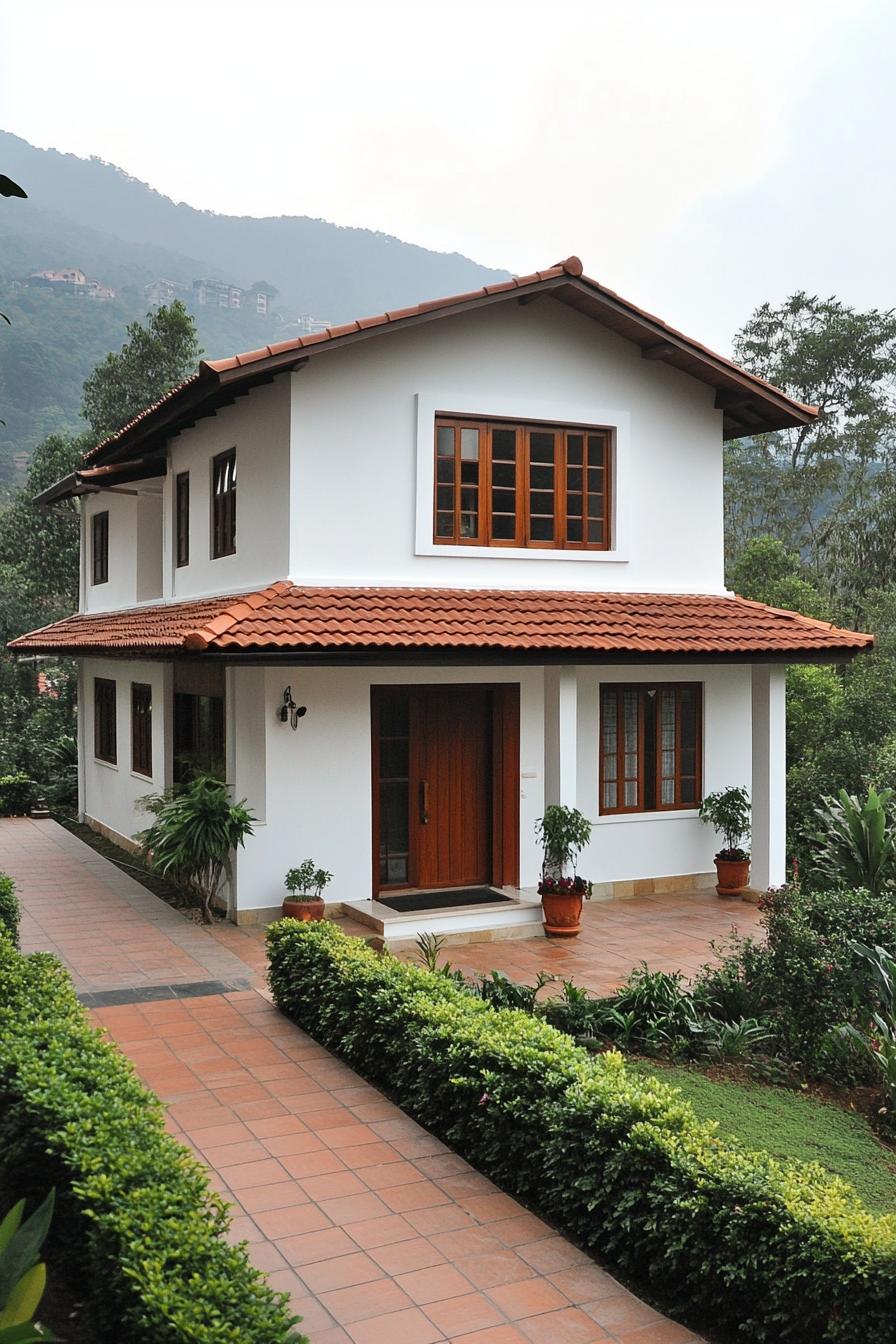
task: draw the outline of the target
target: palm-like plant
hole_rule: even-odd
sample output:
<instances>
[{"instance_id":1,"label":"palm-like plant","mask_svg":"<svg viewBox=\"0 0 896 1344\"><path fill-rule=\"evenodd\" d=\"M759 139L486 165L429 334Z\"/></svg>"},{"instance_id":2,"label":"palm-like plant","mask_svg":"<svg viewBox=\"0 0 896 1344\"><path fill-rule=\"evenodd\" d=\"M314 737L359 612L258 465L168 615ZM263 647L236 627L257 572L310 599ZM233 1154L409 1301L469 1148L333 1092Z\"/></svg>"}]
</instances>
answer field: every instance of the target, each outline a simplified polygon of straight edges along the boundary
<instances>
[{"instance_id":1,"label":"palm-like plant","mask_svg":"<svg viewBox=\"0 0 896 1344\"><path fill-rule=\"evenodd\" d=\"M817 870L836 883L865 888L877 895L896 875L896 829L887 811L895 793L890 789L876 790L869 786L866 798L861 799L841 789L836 798L826 797L815 811L823 827L814 837L818 845L814 861Z\"/></svg>"},{"instance_id":2,"label":"palm-like plant","mask_svg":"<svg viewBox=\"0 0 896 1344\"><path fill-rule=\"evenodd\" d=\"M32 1323L44 1292L46 1281L46 1266L40 1259L40 1250L49 1229L54 1207L54 1193L51 1192L36 1211L23 1221L25 1199L20 1200L0 1222L0 1344L35 1344L39 1341L49 1342L58 1338Z\"/></svg>"},{"instance_id":3,"label":"palm-like plant","mask_svg":"<svg viewBox=\"0 0 896 1344\"><path fill-rule=\"evenodd\" d=\"M231 875L231 855L253 832L254 817L244 802L232 803L227 785L210 777L199 776L182 792L145 798L142 806L155 817L153 824L138 836L144 858L153 870L182 887L197 901L205 923L212 923L212 903L224 879Z\"/></svg>"}]
</instances>

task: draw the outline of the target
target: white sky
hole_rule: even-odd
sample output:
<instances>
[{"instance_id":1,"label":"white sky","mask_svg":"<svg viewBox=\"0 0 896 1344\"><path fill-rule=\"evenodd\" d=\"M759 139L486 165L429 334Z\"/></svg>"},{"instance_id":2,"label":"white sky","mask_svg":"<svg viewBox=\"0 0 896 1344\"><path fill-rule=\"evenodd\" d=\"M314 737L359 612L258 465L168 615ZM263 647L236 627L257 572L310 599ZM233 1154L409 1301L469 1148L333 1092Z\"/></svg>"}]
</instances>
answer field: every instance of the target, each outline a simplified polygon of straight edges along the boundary
<instances>
[{"instance_id":1,"label":"white sky","mask_svg":"<svg viewBox=\"0 0 896 1344\"><path fill-rule=\"evenodd\" d=\"M801 288L832 293L862 306L896 304L896 148L896 4L889 0L591 0L451 1L253 0L115 1L0 0L0 126L39 145L110 160L179 201L224 212L256 215L296 213L377 229L439 250L457 250L488 264L525 273L576 251L591 274L699 338L723 348L754 305Z\"/></svg>"}]
</instances>

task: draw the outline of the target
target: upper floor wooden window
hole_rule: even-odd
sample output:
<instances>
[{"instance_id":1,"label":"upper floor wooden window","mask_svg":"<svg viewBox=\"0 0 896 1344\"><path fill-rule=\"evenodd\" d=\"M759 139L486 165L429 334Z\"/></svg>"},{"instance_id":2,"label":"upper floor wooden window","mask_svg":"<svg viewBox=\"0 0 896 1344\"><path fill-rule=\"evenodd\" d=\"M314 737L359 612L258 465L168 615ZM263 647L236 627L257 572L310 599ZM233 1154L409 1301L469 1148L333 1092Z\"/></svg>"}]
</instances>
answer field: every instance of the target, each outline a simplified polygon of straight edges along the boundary
<instances>
[{"instance_id":1,"label":"upper floor wooden window","mask_svg":"<svg viewBox=\"0 0 896 1344\"><path fill-rule=\"evenodd\" d=\"M116 682L110 679L94 678L94 751L95 757L109 764L117 764L117 723Z\"/></svg>"},{"instance_id":2,"label":"upper floor wooden window","mask_svg":"<svg viewBox=\"0 0 896 1344\"><path fill-rule=\"evenodd\" d=\"M236 549L236 487L237 483L236 450L231 449L214 457L212 463L212 557L217 558L234 554Z\"/></svg>"},{"instance_id":3,"label":"upper floor wooden window","mask_svg":"<svg viewBox=\"0 0 896 1344\"><path fill-rule=\"evenodd\" d=\"M152 777L152 686L144 683L132 683L131 690L132 725L132 744L131 767L134 772L148 777Z\"/></svg>"},{"instance_id":4,"label":"upper floor wooden window","mask_svg":"<svg viewBox=\"0 0 896 1344\"><path fill-rule=\"evenodd\" d=\"M180 568L189 564L190 479L189 472L181 472L176 475L175 482L175 520L176 542L176 566Z\"/></svg>"},{"instance_id":5,"label":"upper floor wooden window","mask_svg":"<svg viewBox=\"0 0 896 1344\"><path fill-rule=\"evenodd\" d=\"M607 550L610 545L610 431L573 425L526 424L437 416L435 430L434 542L444 544L586 550Z\"/></svg>"},{"instance_id":6,"label":"upper floor wooden window","mask_svg":"<svg viewBox=\"0 0 896 1344\"><path fill-rule=\"evenodd\" d=\"M600 810L602 814L663 811L698 807L702 793L702 686L697 682L603 686L601 692L600 738Z\"/></svg>"},{"instance_id":7,"label":"upper floor wooden window","mask_svg":"<svg viewBox=\"0 0 896 1344\"><path fill-rule=\"evenodd\" d=\"M91 527L91 564L92 584L97 585L107 582L109 575L109 515L108 510L92 514Z\"/></svg>"}]
</instances>

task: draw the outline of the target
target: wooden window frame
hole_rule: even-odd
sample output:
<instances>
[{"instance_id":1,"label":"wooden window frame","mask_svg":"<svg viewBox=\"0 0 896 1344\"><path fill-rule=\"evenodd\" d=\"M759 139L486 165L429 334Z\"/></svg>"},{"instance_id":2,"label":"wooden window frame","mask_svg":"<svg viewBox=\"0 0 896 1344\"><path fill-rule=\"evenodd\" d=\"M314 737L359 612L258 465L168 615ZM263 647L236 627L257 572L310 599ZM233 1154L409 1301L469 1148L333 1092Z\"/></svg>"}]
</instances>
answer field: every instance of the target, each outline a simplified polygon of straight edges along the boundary
<instances>
[{"instance_id":1,"label":"wooden window frame","mask_svg":"<svg viewBox=\"0 0 896 1344\"><path fill-rule=\"evenodd\" d=\"M94 755L96 759L110 765L117 765L117 683L112 679L95 677L94 682Z\"/></svg>"},{"instance_id":2,"label":"wooden window frame","mask_svg":"<svg viewBox=\"0 0 896 1344\"><path fill-rule=\"evenodd\" d=\"M189 531L190 513L190 471L178 472L175 478L175 564L177 568L188 566L190 561L190 535Z\"/></svg>"},{"instance_id":3,"label":"wooden window frame","mask_svg":"<svg viewBox=\"0 0 896 1344\"><path fill-rule=\"evenodd\" d=\"M91 514L91 578L92 586L97 586L107 582L109 577L109 510L104 510Z\"/></svg>"},{"instance_id":4,"label":"wooden window frame","mask_svg":"<svg viewBox=\"0 0 896 1344\"><path fill-rule=\"evenodd\" d=\"M152 686L147 683L131 682L131 772L152 779Z\"/></svg>"},{"instance_id":5,"label":"wooden window frame","mask_svg":"<svg viewBox=\"0 0 896 1344\"><path fill-rule=\"evenodd\" d=\"M211 463L211 559L217 559L236 554L237 492L236 447L213 456ZM230 483L224 491L219 490L219 479L230 467Z\"/></svg>"},{"instance_id":6,"label":"wooden window frame","mask_svg":"<svg viewBox=\"0 0 896 1344\"><path fill-rule=\"evenodd\" d=\"M609 427L571 423L518 420L438 413L435 417L433 451L432 537L436 546L604 552L612 547L613 435ZM534 433L552 433L555 437L554 464L554 539L533 539L531 535L531 438ZM493 519L493 436L496 431L515 433L515 530L513 538L495 538ZM581 493L568 490L569 471L577 466L568 462L570 436L583 436L583 473L587 473L589 436L601 438L603 482L601 517L589 517L586 503L589 493L587 486L587 475L583 475ZM461 429L479 430L478 530L476 536L461 536ZM455 432L454 457L454 528L452 536L438 536L438 515L450 512L439 508L438 439L439 429L450 429ZM582 540L569 539L568 495L582 493ZM602 541L587 540L588 522L601 524Z\"/></svg>"},{"instance_id":7,"label":"wooden window frame","mask_svg":"<svg viewBox=\"0 0 896 1344\"><path fill-rule=\"evenodd\" d=\"M651 815L658 813L697 810L702 799L703 779L704 706L703 684L699 682L658 682L636 683L605 683L600 687L598 785L599 815L611 816L636 814ZM624 740L622 716L623 696L626 691L638 694L638 802L634 805L604 806L604 779L604 750L605 696L611 692L616 698L616 772L617 800L624 795ZM661 748L656 745L659 740L659 717L660 695L664 691L675 691L676 754L674 783L675 803L661 802L662 782ZM695 717L696 729L695 752L695 800L680 801L682 780L691 776L682 776L680 765L681 751L681 717L682 695L686 691L694 691L696 695ZM654 742L654 806L646 807L646 725L648 711L656 714Z\"/></svg>"}]
</instances>

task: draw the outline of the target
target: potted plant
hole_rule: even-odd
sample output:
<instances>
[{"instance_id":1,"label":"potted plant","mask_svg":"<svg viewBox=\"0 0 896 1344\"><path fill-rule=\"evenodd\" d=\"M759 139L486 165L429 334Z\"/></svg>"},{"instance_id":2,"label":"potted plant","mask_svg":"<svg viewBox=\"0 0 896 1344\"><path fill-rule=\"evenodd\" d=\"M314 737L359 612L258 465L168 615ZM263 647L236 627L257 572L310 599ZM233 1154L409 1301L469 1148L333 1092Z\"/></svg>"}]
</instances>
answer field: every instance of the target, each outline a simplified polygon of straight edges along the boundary
<instances>
[{"instance_id":1,"label":"potted plant","mask_svg":"<svg viewBox=\"0 0 896 1344\"><path fill-rule=\"evenodd\" d=\"M285 878L285 887L291 896L282 902L282 912L284 916L305 922L322 919L325 912L325 904L322 893L333 877L332 873L316 867L313 859L306 859L302 864L288 871Z\"/></svg>"},{"instance_id":2,"label":"potted plant","mask_svg":"<svg viewBox=\"0 0 896 1344\"><path fill-rule=\"evenodd\" d=\"M554 803L547 807L543 816L535 822L536 835L543 847L544 857L538 891L542 904L545 935L551 937L573 937L579 933L583 900L591 895L591 883L575 874L575 862L582 849L589 843L593 824L577 809Z\"/></svg>"},{"instance_id":3,"label":"potted plant","mask_svg":"<svg viewBox=\"0 0 896 1344\"><path fill-rule=\"evenodd\" d=\"M701 803L699 813L701 820L710 825L724 839L724 846L715 856L717 879L716 891L719 896L741 896L749 886L750 868L750 853L742 844L749 839L750 830L751 806L748 791L743 787L731 787L706 796Z\"/></svg>"}]
</instances>

